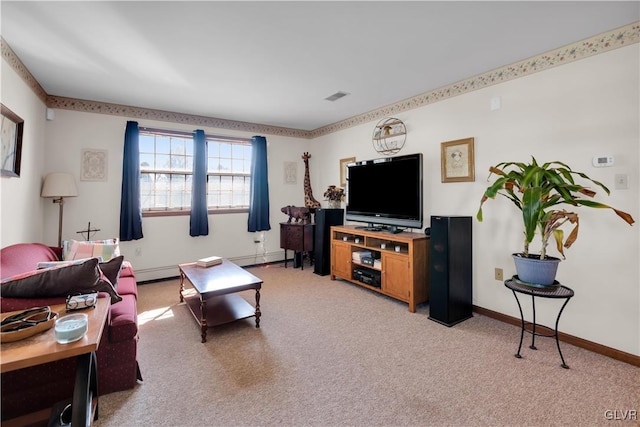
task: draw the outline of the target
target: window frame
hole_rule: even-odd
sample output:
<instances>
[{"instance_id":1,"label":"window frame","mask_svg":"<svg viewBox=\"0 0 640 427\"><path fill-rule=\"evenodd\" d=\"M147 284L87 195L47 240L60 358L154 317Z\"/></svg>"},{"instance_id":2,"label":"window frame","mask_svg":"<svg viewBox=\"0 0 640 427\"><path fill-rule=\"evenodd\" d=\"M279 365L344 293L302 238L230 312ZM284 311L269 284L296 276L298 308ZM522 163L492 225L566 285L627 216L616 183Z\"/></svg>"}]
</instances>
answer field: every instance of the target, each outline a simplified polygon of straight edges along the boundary
<instances>
[{"instance_id":1,"label":"window frame","mask_svg":"<svg viewBox=\"0 0 640 427\"><path fill-rule=\"evenodd\" d=\"M191 214L191 210L189 206L188 208L142 208L142 217L157 217L186 216ZM139 132L140 136L146 134L193 139L193 132L162 129L146 127L140 127ZM251 138L236 137L204 133L207 142L212 141L226 142L234 144L251 146ZM209 215L214 214L224 214L249 213L249 206L245 207L208 207L207 211ZM252 178L251 172L245 173L236 173L222 174L219 172L212 172L207 170L207 196L209 193L208 188L210 176L242 176ZM192 175L194 170L173 172L157 169L152 169L147 173L160 173L180 175ZM141 176L144 172L141 169Z\"/></svg>"}]
</instances>

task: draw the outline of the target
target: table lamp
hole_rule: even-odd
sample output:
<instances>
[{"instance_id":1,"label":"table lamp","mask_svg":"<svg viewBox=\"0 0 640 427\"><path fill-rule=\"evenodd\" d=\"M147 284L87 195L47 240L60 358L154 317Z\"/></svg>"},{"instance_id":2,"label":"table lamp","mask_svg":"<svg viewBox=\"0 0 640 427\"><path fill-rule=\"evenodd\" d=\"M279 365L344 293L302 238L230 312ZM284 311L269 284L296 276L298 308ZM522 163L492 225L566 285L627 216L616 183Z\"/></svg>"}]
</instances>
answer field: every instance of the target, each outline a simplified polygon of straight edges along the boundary
<instances>
[{"instance_id":1,"label":"table lamp","mask_svg":"<svg viewBox=\"0 0 640 427\"><path fill-rule=\"evenodd\" d=\"M79 195L73 175L68 173L49 173L45 178L41 193L41 197L48 198L53 198L53 203L59 203L59 221L58 242L58 246L61 246L62 225L63 217L63 206L65 197L75 197Z\"/></svg>"}]
</instances>

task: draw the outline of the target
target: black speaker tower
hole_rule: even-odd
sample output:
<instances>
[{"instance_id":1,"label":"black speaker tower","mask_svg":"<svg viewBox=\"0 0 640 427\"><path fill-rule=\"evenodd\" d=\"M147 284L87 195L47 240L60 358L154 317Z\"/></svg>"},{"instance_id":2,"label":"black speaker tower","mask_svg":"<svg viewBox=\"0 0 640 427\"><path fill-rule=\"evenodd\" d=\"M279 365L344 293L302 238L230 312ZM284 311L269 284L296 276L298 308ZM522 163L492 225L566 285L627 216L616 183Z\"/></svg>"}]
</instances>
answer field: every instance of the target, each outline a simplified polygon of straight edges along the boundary
<instances>
[{"instance_id":1,"label":"black speaker tower","mask_svg":"<svg viewBox=\"0 0 640 427\"><path fill-rule=\"evenodd\" d=\"M430 312L429 319L448 326L452 326L473 316L472 311L472 218L465 216L431 216L430 239L430 296L429 300Z\"/></svg>"},{"instance_id":2,"label":"black speaker tower","mask_svg":"<svg viewBox=\"0 0 640 427\"><path fill-rule=\"evenodd\" d=\"M315 219L314 262L314 273L322 276L330 274L331 267L330 266L331 259L330 254L330 240L331 242L330 229L332 225L343 225L344 221L344 213L343 209L327 209L321 208L316 210L315 215Z\"/></svg>"}]
</instances>

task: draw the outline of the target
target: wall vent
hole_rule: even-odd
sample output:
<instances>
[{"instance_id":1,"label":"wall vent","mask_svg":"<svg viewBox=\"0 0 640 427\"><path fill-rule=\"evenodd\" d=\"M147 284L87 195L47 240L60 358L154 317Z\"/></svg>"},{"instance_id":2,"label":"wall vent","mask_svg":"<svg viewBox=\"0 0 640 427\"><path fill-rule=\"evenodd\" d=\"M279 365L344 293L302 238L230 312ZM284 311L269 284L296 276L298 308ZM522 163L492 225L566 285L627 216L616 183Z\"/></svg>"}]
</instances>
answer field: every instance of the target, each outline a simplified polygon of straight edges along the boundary
<instances>
[{"instance_id":1,"label":"wall vent","mask_svg":"<svg viewBox=\"0 0 640 427\"><path fill-rule=\"evenodd\" d=\"M349 95L349 93L343 91L339 91L324 99L330 101L335 101Z\"/></svg>"}]
</instances>

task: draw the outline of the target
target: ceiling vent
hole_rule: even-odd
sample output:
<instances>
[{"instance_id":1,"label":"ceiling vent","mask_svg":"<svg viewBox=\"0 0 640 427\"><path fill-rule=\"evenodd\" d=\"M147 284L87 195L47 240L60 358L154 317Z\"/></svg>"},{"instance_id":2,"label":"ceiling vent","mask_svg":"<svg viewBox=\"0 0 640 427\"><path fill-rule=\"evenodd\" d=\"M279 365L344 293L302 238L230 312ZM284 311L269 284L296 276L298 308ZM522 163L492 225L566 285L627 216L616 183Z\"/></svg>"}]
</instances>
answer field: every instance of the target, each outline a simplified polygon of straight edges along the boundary
<instances>
[{"instance_id":1,"label":"ceiling vent","mask_svg":"<svg viewBox=\"0 0 640 427\"><path fill-rule=\"evenodd\" d=\"M335 101L349 95L349 93L341 91L339 91L324 99L330 101Z\"/></svg>"}]
</instances>

